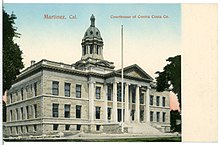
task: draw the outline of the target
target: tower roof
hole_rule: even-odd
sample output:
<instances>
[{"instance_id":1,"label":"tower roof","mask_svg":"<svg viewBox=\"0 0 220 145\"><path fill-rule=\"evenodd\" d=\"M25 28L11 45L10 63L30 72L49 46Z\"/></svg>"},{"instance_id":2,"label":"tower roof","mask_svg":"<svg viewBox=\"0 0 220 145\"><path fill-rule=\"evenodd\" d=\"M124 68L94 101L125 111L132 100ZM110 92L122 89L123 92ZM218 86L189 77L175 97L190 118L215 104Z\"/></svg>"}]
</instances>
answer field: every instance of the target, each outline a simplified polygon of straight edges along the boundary
<instances>
[{"instance_id":1,"label":"tower roof","mask_svg":"<svg viewBox=\"0 0 220 145\"><path fill-rule=\"evenodd\" d=\"M93 14L92 15L90 18L91 24L90 26L86 31L84 35L83 39L90 38L97 38L102 40L100 31L99 30L96 26L95 28L95 18Z\"/></svg>"}]
</instances>

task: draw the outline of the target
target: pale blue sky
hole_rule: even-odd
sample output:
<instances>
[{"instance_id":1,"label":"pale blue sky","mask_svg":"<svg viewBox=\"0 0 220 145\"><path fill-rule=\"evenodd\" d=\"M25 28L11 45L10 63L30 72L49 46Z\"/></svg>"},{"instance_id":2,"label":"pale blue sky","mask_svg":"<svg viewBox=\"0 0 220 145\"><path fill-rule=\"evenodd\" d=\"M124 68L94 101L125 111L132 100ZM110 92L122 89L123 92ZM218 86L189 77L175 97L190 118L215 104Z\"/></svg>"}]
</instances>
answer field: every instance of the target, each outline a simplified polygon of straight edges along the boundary
<instances>
[{"instance_id":1,"label":"pale blue sky","mask_svg":"<svg viewBox=\"0 0 220 145\"><path fill-rule=\"evenodd\" d=\"M90 25L90 17L93 13L96 18L96 27L100 30L104 43L104 59L115 62L116 68L120 68L120 28L122 23L124 26L124 40L125 66L131 65L135 63L142 67L148 73L153 77L155 77L154 73L158 70L161 70L166 63L166 59L170 56L175 56L176 54L180 54L181 32L181 4L3 4L4 7L7 13L11 13L12 11L17 15L16 26L18 28L18 32L21 33L21 38L17 39L16 40L23 51L23 55L25 66L26 67L30 65L30 60L40 61L42 59L47 59L71 64L77 61L81 58L81 41L86 30ZM170 18L164 19L111 19L111 15L127 15L141 15L166 15ZM65 20L46 20L43 18L44 14L55 15L64 15L68 18ZM73 20L68 19L69 15L76 15L77 19Z\"/></svg>"}]
</instances>

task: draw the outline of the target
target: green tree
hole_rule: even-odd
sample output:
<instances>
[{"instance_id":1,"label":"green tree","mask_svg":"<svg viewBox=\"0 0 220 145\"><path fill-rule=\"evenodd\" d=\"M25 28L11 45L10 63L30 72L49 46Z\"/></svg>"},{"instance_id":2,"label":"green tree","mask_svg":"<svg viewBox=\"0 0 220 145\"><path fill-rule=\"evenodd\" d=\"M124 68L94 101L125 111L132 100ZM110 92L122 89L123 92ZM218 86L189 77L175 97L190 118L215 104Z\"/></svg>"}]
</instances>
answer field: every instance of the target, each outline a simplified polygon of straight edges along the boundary
<instances>
[{"instance_id":1,"label":"green tree","mask_svg":"<svg viewBox=\"0 0 220 145\"><path fill-rule=\"evenodd\" d=\"M178 55L174 57L169 57L166 61L170 62L164 67L162 72L156 72L157 75L158 73L158 77L156 77L157 85L157 91L163 91L167 89L171 89L171 91L172 91L177 95L179 103L180 108L181 110L181 57L182 56Z\"/></svg>"},{"instance_id":2,"label":"green tree","mask_svg":"<svg viewBox=\"0 0 220 145\"><path fill-rule=\"evenodd\" d=\"M181 132L181 122L178 123L177 120L181 121L181 116L179 111L177 110L171 110L170 113L170 121L171 129L170 127L171 131L176 132Z\"/></svg>"},{"instance_id":3,"label":"green tree","mask_svg":"<svg viewBox=\"0 0 220 145\"><path fill-rule=\"evenodd\" d=\"M20 33L17 33L17 28L14 26L15 24L16 15L12 13L11 15L7 14L3 8L3 93L10 88L17 75L19 74L21 69L24 68L24 63L23 65L21 54L22 56L22 52L20 49L18 44L14 42L14 38L19 38Z\"/></svg>"}]
</instances>

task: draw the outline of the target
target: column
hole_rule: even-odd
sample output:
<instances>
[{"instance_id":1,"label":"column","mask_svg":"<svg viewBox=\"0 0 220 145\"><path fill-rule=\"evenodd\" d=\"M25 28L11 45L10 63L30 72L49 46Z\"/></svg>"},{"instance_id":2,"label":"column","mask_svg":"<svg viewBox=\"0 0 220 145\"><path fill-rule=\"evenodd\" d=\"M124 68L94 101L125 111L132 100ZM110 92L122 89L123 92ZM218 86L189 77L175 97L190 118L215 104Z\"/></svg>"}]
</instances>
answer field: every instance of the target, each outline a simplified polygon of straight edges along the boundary
<instances>
[{"instance_id":1,"label":"column","mask_svg":"<svg viewBox=\"0 0 220 145\"><path fill-rule=\"evenodd\" d=\"M104 104L104 120L107 124L108 120L108 116L107 111L108 106L107 101L107 86L108 88L107 84L104 84L103 90Z\"/></svg>"},{"instance_id":2,"label":"column","mask_svg":"<svg viewBox=\"0 0 220 145\"><path fill-rule=\"evenodd\" d=\"M145 111L146 113L145 112L146 116L146 123L150 122L150 106L149 108L150 104L150 95L149 90L150 92L150 87L147 87L146 96L145 102L146 101L145 103L146 105L145 109L146 107Z\"/></svg>"},{"instance_id":3,"label":"column","mask_svg":"<svg viewBox=\"0 0 220 145\"><path fill-rule=\"evenodd\" d=\"M125 123L129 123L130 114L129 113L129 94L128 96L129 92L129 86L127 82L125 85L125 121L124 119Z\"/></svg>"},{"instance_id":4,"label":"column","mask_svg":"<svg viewBox=\"0 0 220 145\"><path fill-rule=\"evenodd\" d=\"M136 118L136 122L139 123L140 121L140 94L139 90L140 88L138 84L136 87L136 98L135 102L136 106L135 112L136 116L135 114Z\"/></svg>"},{"instance_id":5,"label":"column","mask_svg":"<svg viewBox=\"0 0 220 145\"><path fill-rule=\"evenodd\" d=\"M112 114L113 112L112 116L114 116L112 118L113 122L117 122L117 82L114 82L113 85L113 98L112 96L113 102L113 109Z\"/></svg>"},{"instance_id":6,"label":"column","mask_svg":"<svg viewBox=\"0 0 220 145\"><path fill-rule=\"evenodd\" d=\"M94 119L94 84L96 83L92 82L89 82L89 120L92 122Z\"/></svg>"}]
</instances>

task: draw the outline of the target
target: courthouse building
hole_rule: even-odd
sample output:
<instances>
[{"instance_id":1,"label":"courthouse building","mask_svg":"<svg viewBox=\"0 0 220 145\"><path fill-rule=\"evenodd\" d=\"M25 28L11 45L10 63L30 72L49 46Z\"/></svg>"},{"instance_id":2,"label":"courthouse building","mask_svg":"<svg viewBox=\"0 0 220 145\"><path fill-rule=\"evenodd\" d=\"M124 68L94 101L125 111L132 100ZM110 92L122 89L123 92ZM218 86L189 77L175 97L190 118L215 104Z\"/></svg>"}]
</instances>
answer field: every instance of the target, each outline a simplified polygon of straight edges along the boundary
<instances>
[{"instance_id":1,"label":"courthouse building","mask_svg":"<svg viewBox=\"0 0 220 145\"><path fill-rule=\"evenodd\" d=\"M135 64L124 68L124 95L121 94L121 70L114 70L114 63L104 60L103 53L104 44L99 30L95 25L95 18L92 14L90 27L86 31L82 40L82 56L80 60L73 64L67 64L46 60L44 59L36 63L32 61L31 66L27 68L18 75L16 80L7 94L7 121L4 125L4 136L7 137L11 136L50 135L56 134L61 132L64 134L73 134L78 132L91 133L122 133L122 126L125 132L130 133L157 134L170 131L170 118L169 91L156 92L152 77L145 72L142 68ZM123 123L121 123L122 117L122 101L123 99Z\"/></svg>"}]
</instances>

